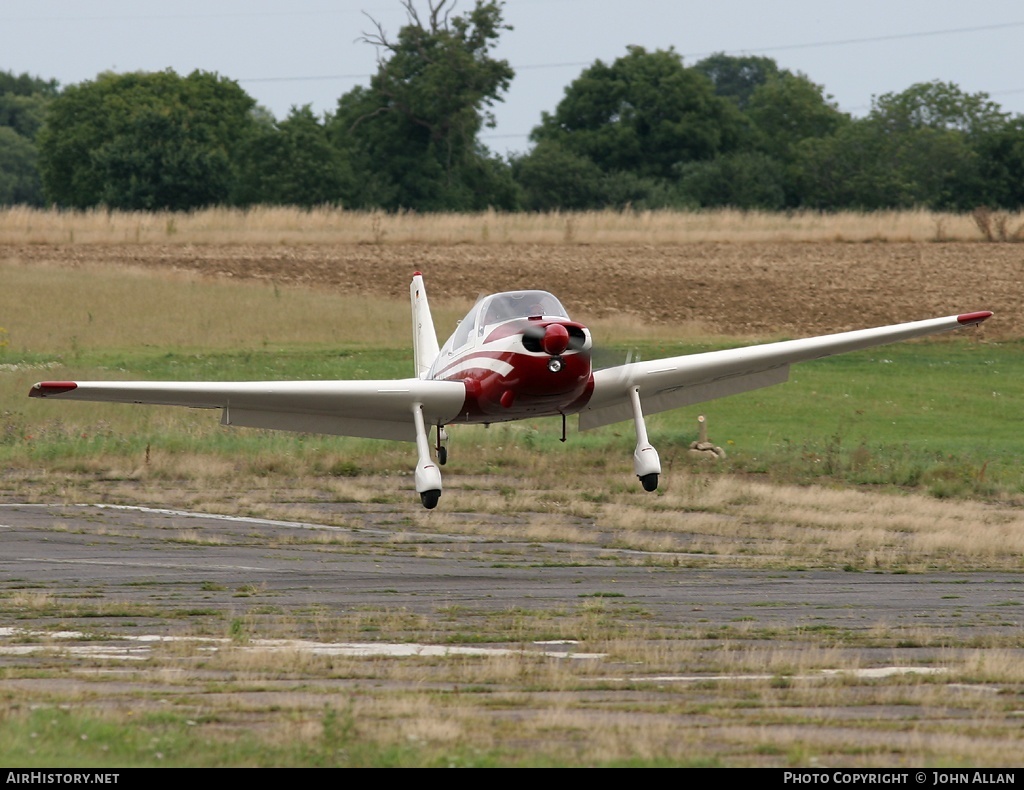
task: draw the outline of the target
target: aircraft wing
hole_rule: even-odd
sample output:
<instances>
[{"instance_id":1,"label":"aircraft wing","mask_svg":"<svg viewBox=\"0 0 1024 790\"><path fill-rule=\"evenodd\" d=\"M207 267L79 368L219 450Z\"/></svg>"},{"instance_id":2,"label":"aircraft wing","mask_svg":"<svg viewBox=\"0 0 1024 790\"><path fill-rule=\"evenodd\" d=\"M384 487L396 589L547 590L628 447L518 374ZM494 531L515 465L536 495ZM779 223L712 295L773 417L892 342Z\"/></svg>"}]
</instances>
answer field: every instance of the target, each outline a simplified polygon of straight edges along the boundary
<instances>
[{"instance_id":1,"label":"aircraft wing","mask_svg":"<svg viewBox=\"0 0 1024 790\"><path fill-rule=\"evenodd\" d=\"M648 414L677 408L785 382L792 364L979 324L992 315L985 311L801 339L632 363L595 371L593 393L588 403L580 413L579 428L585 430L633 418L628 392L637 386L644 414Z\"/></svg>"},{"instance_id":2,"label":"aircraft wing","mask_svg":"<svg viewBox=\"0 0 1024 790\"><path fill-rule=\"evenodd\" d=\"M398 380L336 381L199 382L123 382L119 381L63 382L39 382L28 393L32 397L141 404L169 405L222 410L221 424L304 432L411 441L416 440L413 416L414 403L422 405L426 425L448 423L458 415L465 400L465 386L460 382L402 379Z\"/></svg>"}]
</instances>

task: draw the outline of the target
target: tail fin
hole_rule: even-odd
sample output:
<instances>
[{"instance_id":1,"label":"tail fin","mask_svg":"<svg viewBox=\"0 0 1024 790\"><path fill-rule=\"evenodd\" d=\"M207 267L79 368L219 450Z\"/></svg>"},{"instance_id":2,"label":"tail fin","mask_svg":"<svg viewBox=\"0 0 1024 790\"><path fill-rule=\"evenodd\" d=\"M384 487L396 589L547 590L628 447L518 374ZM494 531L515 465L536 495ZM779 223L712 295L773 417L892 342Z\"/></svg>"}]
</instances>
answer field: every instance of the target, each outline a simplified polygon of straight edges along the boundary
<instances>
[{"instance_id":1,"label":"tail fin","mask_svg":"<svg viewBox=\"0 0 1024 790\"><path fill-rule=\"evenodd\" d=\"M415 372L418 378L425 378L439 352L439 348L421 272L414 272L410 288L412 312Z\"/></svg>"}]
</instances>

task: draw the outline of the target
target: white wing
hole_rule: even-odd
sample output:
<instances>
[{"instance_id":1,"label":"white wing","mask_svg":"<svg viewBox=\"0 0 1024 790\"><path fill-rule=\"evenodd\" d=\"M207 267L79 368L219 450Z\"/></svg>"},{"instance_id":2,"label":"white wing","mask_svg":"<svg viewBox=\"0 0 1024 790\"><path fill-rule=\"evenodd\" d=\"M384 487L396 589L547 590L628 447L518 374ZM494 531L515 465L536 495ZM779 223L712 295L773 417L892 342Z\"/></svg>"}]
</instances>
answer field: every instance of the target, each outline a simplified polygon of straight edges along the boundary
<instances>
[{"instance_id":1,"label":"white wing","mask_svg":"<svg viewBox=\"0 0 1024 790\"><path fill-rule=\"evenodd\" d=\"M39 382L28 393L33 397L143 404L169 405L222 410L222 424L229 425L396 440L416 441L412 411L417 403L422 405L425 424L445 424L457 417L465 400L465 386L460 382L403 379L399 380L337 381L197 382Z\"/></svg>"},{"instance_id":2,"label":"white wing","mask_svg":"<svg viewBox=\"0 0 1024 790\"><path fill-rule=\"evenodd\" d=\"M580 413L579 429L585 430L633 418L628 393L632 387L638 387L645 415L686 406L787 381L791 364L863 349L978 324L992 315L984 311L809 338L627 364L594 372L594 391L587 405Z\"/></svg>"}]
</instances>

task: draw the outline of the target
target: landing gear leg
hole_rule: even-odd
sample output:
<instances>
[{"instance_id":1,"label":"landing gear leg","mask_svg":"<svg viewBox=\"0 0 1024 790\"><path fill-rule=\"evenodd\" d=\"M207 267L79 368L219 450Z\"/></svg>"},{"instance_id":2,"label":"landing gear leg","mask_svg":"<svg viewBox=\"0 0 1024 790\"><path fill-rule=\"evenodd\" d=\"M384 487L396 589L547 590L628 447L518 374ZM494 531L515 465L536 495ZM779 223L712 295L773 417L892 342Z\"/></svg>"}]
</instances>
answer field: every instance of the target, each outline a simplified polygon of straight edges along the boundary
<instances>
[{"instance_id":1,"label":"landing gear leg","mask_svg":"<svg viewBox=\"0 0 1024 790\"><path fill-rule=\"evenodd\" d=\"M651 492L657 490L659 477L661 470L660 459L656 450L649 442L639 396L639 388L634 386L629 391L637 438L637 443L634 455L634 470L642 485L645 490Z\"/></svg>"},{"instance_id":2,"label":"landing gear leg","mask_svg":"<svg viewBox=\"0 0 1024 790\"><path fill-rule=\"evenodd\" d=\"M416 439L418 458L414 477L416 490L420 495L423 506L428 509L432 509L436 507L442 491L441 474L437 466L432 461L430 455L430 448L421 405L417 402L412 409L416 434Z\"/></svg>"},{"instance_id":3,"label":"landing gear leg","mask_svg":"<svg viewBox=\"0 0 1024 790\"><path fill-rule=\"evenodd\" d=\"M447 445L448 441L448 436L443 425L438 425L437 429L435 449L437 459L439 465L443 466L447 463L448 451Z\"/></svg>"}]
</instances>

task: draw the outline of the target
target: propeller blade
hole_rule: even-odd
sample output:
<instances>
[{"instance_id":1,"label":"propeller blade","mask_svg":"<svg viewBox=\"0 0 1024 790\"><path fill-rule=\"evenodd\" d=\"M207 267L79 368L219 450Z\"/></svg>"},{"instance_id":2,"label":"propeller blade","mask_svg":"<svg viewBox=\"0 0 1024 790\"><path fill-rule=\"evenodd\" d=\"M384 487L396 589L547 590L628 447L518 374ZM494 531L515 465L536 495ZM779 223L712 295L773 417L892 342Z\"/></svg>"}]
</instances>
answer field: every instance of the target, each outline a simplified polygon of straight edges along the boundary
<instances>
[{"instance_id":1,"label":"propeller blade","mask_svg":"<svg viewBox=\"0 0 1024 790\"><path fill-rule=\"evenodd\" d=\"M524 345L531 351L545 350L545 338L551 326L563 326L559 324L544 324L531 323L522 330ZM573 326L566 327L567 339L565 350L580 352L584 351L587 338L583 331Z\"/></svg>"},{"instance_id":2,"label":"propeller blade","mask_svg":"<svg viewBox=\"0 0 1024 790\"><path fill-rule=\"evenodd\" d=\"M569 344L569 350L579 351L583 349L586 342L586 338L582 333L578 334L570 333Z\"/></svg>"}]
</instances>

